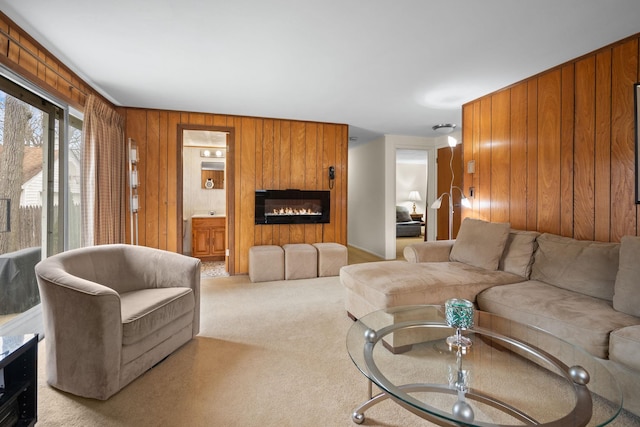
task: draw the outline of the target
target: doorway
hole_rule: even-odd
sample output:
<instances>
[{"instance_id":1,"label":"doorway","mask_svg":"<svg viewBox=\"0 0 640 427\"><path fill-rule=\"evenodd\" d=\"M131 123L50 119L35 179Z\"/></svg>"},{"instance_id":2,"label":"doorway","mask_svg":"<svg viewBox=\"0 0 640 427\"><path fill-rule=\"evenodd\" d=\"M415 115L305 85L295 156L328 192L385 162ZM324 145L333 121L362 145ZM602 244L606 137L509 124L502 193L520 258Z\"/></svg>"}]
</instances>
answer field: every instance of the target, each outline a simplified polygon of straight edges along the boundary
<instances>
[{"instance_id":1,"label":"doorway","mask_svg":"<svg viewBox=\"0 0 640 427\"><path fill-rule=\"evenodd\" d=\"M213 277L234 274L233 249L233 180L227 178L232 176L233 162L232 156L233 131L228 128L197 126L179 126L181 169L178 188L179 192L179 253L199 258L203 261L202 274L206 277Z\"/></svg>"},{"instance_id":2,"label":"doorway","mask_svg":"<svg viewBox=\"0 0 640 427\"><path fill-rule=\"evenodd\" d=\"M419 149L406 149L396 148L396 188L395 195L396 223L395 227L396 237L395 241L396 249L396 259L404 260L403 250L405 246L426 240L426 222L427 212L426 208L428 173L428 151Z\"/></svg>"},{"instance_id":3,"label":"doorway","mask_svg":"<svg viewBox=\"0 0 640 427\"><path fill-rule=\"evenodd\" d=\"M396 225L396 240L402 240L405 245L408 239L426 240L426 235L428 188L428 151L420 149L406 149L396 148L396 220L398 220L398 209L408 209L411 221L421 223L417 227L413 224L408 224L404 227Z\"/></svg>"}]
</instances>

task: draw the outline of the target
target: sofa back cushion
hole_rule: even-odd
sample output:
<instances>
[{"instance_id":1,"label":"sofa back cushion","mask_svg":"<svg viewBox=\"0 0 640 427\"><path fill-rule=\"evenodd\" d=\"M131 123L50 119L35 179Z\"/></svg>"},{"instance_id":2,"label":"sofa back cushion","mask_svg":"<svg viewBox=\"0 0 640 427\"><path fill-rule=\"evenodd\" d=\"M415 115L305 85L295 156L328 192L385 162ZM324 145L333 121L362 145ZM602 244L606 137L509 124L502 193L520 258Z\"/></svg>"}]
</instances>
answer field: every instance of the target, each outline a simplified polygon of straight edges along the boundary
<instances>
[{"instance_id":1,"label":"sofa back cushion","mask_svg":"<svg viewBox=\"0 0 640 427\"><path fill-rule=\"evenodd\" d=\"M613 300L614 286L618 269L619 251L620 244L578 240L551 234L545 233L537 238L538 247L536 251L530 279L537 280L586 295L611 301Z\"/></svg>"},{"instance_id":2,"label":"sofa back cushion","mask_svg":"<svg viewBox=\"0 0 640 427\"><path fill-rule=\"evenodd\" d=\"M501 256L502 256L509 233L510 227L510 223L499 223L489 222L477 219L465 218L461 225L456 239L451 250L449 261L457 261L488 270L497 270Z\"/></svg>"},{"instance_id":3,"label":"sofa back cushion","mask_svg":"<svg viewBox=\"0 0 640 427\"><path fill-rule=\"evenodd\" d=\"M507 272L528 278L531 272L531 267L533 263L535 251L537 247L536 239L541 233L534 231L527 231L511 229L506 243L504 251L500 260L498 269Z\"/></svg>"},{"instance_id":4,"label":"sofa back cushion","mask_svg":"<svg viewBox=\"0 0 640 427\"><path fill-rule=\"evenodd\" d=\"M396 222L408 222L412 221L412 219L409 212L409 209L403 206L396 206Z\"/></svg>"},{"instance_id":5,"label":"sofa back cushion","mask_svg":"<svg viewBox=\"0 0 640 427\"><path fill-rule=\"evenodd\" d=\"M613 307L617 310L640 318L640 237L632 236L623 236L621 240L619 263L619 267L615 282L613 301Z\"/></svg>"}]
</instances>

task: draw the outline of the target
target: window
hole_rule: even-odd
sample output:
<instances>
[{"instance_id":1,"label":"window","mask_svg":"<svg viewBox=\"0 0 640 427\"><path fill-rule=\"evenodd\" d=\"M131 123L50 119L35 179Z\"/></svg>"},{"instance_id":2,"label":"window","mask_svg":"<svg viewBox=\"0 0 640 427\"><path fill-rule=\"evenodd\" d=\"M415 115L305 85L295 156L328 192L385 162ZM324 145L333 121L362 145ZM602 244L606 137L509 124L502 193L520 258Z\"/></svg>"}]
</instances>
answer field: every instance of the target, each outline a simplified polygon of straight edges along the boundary
<instances>
[{"instance_id":1,"label":"window","mask_svg":"<svg viewBox=\"0 0 640 427\"><path fill-rule=\"evenodd\" d=\"M6 76L0 75L0 293L0 333L23 314L37 306L40 301L33 268L40 259L67 249L80 246L80 186L82 130L82 121L80 115L62 103L52 101L27 84L19 84L20 80L1 70ZM21 332L41 332L32 329Z\"/></svg>"}]
</instances>

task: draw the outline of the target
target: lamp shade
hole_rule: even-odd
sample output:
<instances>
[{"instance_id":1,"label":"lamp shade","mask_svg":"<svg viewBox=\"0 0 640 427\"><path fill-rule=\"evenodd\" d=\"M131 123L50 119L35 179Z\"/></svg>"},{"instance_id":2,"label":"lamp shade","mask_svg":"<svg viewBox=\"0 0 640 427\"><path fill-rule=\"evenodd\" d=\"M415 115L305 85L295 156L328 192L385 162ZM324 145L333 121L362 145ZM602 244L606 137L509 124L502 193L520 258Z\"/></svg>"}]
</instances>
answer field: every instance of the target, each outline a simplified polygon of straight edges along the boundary
<instances>
[{"instance_id":1,"label":"lamp shade","mask_svg":"<svg viewBox=\"0 0 640 427\"><path fill-rule=\"evenodd\" d=\"M421 201L421 197L419 192L415 190L409 192L409 200L412 201Z\"/></svg>"},{"instance_id":2,"label":"lamp shade","mask_svg":"<svg viewBox=\"0 0 640 427\"><path fill-rule=\"evenodd\" d=\"M444 193L437 199L432 203L430 207L433 209L439 209L441 206L443 196L448 193Z\"/></svg>"}]
</instances>

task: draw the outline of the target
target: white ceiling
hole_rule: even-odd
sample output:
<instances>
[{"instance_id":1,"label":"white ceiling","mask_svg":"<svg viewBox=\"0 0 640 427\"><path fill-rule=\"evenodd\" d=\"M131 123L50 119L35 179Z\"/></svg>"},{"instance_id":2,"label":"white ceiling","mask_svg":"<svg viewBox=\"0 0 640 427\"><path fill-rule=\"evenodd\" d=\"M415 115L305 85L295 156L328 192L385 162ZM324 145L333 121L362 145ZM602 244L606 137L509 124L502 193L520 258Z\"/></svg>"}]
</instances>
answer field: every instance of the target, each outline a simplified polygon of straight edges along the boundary
<instances>
[{"instance_id":1,"label":"white ceiling","mask_svg":"<svg viewBox=\"0 0 640 427\"><path fill-rule=\"evenodd\" d=\"M295 0L179 0L120 0L98 1L76 0L0 0L0 9L108 99L122 106L344 123L350 125L350 135L367 140L382 134L421 136L437 136L430 128L437 123L460 123L462 104L640 31L640 1L636 0Z\"/></svg>"}]
</instances>

